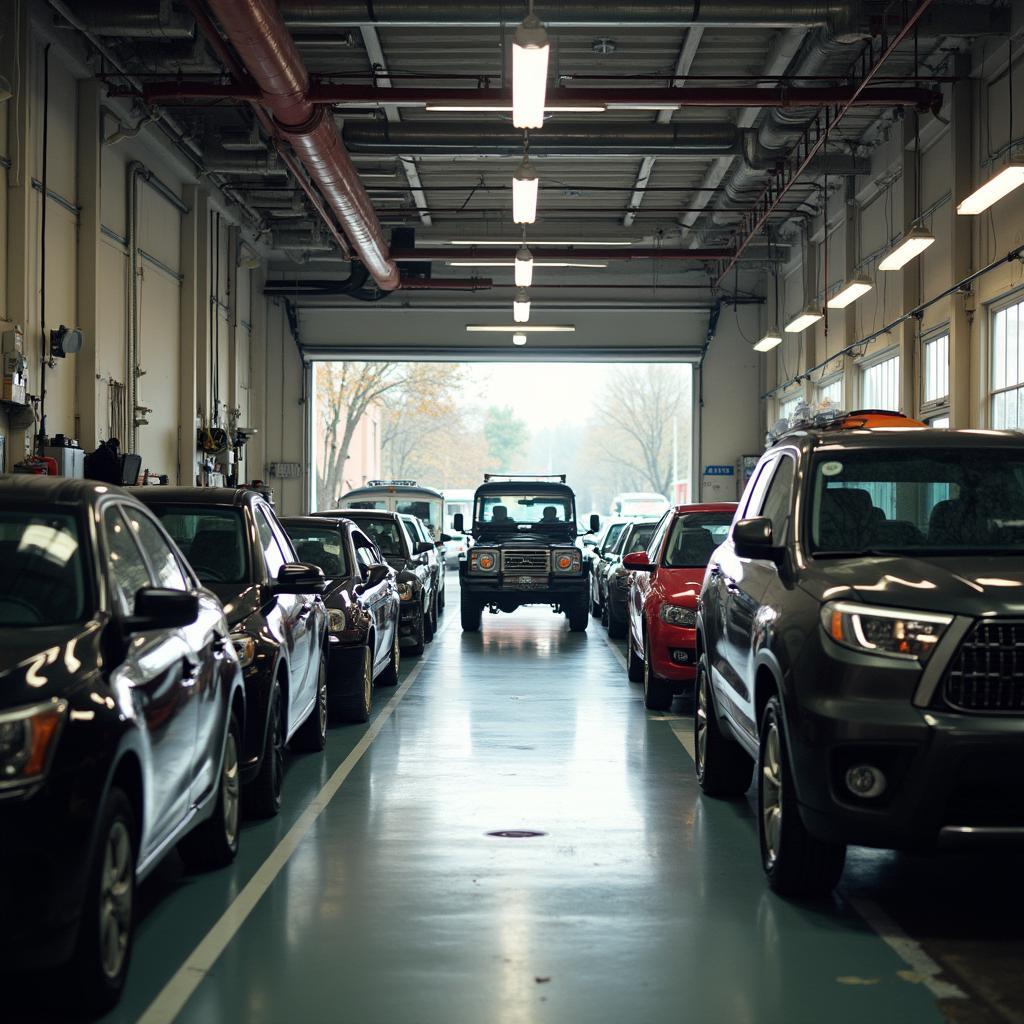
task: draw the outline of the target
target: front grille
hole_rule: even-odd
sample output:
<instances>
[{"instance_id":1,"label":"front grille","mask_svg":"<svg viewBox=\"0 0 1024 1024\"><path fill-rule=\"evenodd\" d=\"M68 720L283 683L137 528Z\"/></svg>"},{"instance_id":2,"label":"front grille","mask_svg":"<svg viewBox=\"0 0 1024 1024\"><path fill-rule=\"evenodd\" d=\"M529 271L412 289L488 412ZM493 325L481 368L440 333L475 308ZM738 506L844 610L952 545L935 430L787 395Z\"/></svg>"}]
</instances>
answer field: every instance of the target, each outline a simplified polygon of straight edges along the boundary
<instances>
[{"instance_id":1,"label":"front grille","mask_svg":"<svg viewBox=\"0 0 1024 1024\"><path fill-rule=\"evenodd\" d=\"M550 559L549 551L542 549L540 550L519 550L502 552L502 571L506 573L537 574L548 574Z\"/></svg>"},{"instance_id":2,"label":"front grille","mask_svg":"<svg viewBox=\"0 0 1024 1024\"><path fill-rule=\"evenodd\" d=\"M966 711L1024 714L1024 622L1003 622L992 621L978 623L964 640L954 657L945 680L944 699L949 706Z\"/></svg>"}]
</instances>

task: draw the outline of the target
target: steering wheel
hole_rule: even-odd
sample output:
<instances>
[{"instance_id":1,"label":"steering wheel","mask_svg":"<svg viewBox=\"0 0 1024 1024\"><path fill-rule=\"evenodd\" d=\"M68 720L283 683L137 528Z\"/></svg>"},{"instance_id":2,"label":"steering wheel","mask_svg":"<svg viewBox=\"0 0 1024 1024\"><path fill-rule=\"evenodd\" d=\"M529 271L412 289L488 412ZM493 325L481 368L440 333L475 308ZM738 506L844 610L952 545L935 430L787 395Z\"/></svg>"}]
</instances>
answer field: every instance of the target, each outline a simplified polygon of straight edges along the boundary
<instances>
[{"instance_id":1,"label":"steering wheel","mask_svg":"<svg viewBox=\"0 0 1024 1024\"><path fill-rule=\"evenodd\" d=\"M13 616L16 625L35 625L43 623L43 619L38 608L25 600L14 596L6 595L0 598L0 624L6 624ZM19 610L28 614L18 618L17 614Z\"/></svg>"}]
</instances>

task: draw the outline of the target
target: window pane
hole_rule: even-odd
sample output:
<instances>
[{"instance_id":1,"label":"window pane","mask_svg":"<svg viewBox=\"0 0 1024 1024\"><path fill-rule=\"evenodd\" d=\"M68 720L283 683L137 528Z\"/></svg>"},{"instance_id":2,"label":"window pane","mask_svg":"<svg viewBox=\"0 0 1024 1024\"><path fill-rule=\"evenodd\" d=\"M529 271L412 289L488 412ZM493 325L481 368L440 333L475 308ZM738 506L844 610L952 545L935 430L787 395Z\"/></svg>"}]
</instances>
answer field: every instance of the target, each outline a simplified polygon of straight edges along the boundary
<instances>
[{"instance_id":1,"label":"window pane","mask_svg":"<svg viewBox=\"0 0 1024 1024\"><path fill-rule=\"evenodd\" d=\"M158 586L176 590L188 590L188 584L175 555L154 524L143 514L134 509L125 507L124 511L133 532L140 547L144 550L155 573Z\"/></svg>"},{"instance_id":2,"label":"window pane","mask_svg":"<svg viewBox=\"0 0 1024 1024\"><path fill-rule=\"evenodd\" d=\"M1007 310L1006 329L1006 385L1013 385L1021 382L1021 373L1018 331L1018 307L1012 307Z\"/></svg>"},{"instance_id":3,"label":"window pane","mask_svg":"<svg viewBox=\"0 0 1024 1024\"><path fill-rule=\"evenodd\" d=\"M861 370L861 403L862 408L897 410L899 406L899 356L894 356Z\"/></svg>"},{"instance_id":4,"label":"window pane","mask_svg":"<svg viewBox=\"0 0 1024 1024\"><path fill-rule=\"evenodd\" d=\"M139 590L151 586L152 582L142 556L117 508L111 505L104 514L104 530L107 546L110 575L122 613L128 615L134 613L135 597Z\"/></svg>"},{"instance_id":5,"label":"window pane","mask_svg":"<svg viewBox=\"0 0 1024 1024\"><path fill-rule=\"evenodd\" d=\"M948 393L948 334L925 341L923 348L923 402L932 402L944 399Z\"/></svg>"},{"instance_id":6,"label":"window pane","mask_svg":"<svg viewBox=\"0 0 1024 1024\"><path fill-rule=\"evenodd\" d=\"M996 313L993 319L992 364L992 386L995 391L1006 386L1005 361L1005 343L1006 313L1005 310Z\"/></svg>"},{"instance_id":7,"label":"window pane","mask_svg":"<svg viewBox=\"0 0 1024 1024\"><path fill-rule=\"evenodd\" d=\"M819 402L828 403L834 408L842 407L843 398L843 377L838 378L820 386L818 390L818 396Z\"/></svg>"}]
</instances>

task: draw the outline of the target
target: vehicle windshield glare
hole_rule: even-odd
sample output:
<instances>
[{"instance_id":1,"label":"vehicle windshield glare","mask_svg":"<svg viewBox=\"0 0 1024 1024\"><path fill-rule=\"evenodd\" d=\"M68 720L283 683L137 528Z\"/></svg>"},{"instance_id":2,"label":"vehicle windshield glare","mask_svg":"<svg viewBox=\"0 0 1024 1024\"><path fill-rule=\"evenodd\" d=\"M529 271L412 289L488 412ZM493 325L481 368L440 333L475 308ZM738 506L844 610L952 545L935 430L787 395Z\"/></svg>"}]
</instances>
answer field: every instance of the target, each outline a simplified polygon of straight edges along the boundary
<instances>
[{"instance_id":1,"label":"vehicle windshield glare","mask_svg":"<svg viewBox=\"0 0 1024 1024\"><path fill-rule=\"evenodd\" d=\"M80 621L88 615L84 564L76 521L71 515L21 511L0 511L0 563L4 570L0 577L0 628L18 628L61 625Z\"/></svg>"},{"instance_id":2,"label":"vehicle windshield glare","mask_svg":"<svg viewBox=\"0 0 1024 1024\"><path fill-rule=\"evenodd\" d=\"M567 495L553 494L511 493L506 495L492 494L483 495L478 500L476 510L477 523L494 526L543 525L567 524L573 522L573 499Z\"/></svg>"},{"instance_id":3,"label":"vehicle windshield glare","mask_svg":"<svg viewBox=\"0 0 1024 1024\"><path fill-rule=\"evenodd\" d=\"M727 537L733 514L726 512L695 512L679 516L673 526L662 564L668 568L706 568L713 552Z\"/></svg>"},{"instance_id":4,"label":"vehicle windshield glare","mask_svg":"<svg viewBox=\"0 0 1024 1024\"><path fill-rule=\"evenodd\" d=\"M181 550L203 584L239 584L248 581L248 558L244 536L241 510L233 508L195 507L177 505L153 506L152 511L159 517L165 529Z\"/></svg>"},{"instance_id":5,"label":"vehicle windshield glare","mask_svg":"<svg viewBox=\"0 0 1024 1024\"><path fill-rule=\"evenodd\" d=\"M322 570L326 579L335 579L351 575L349 567L343 532L338 529L289 524L286 529L293 543L299 561L316 565Z\"/></svg>"},{"instance_id":6,"label":"vehicle windshield glare","mask_svg":"<svg viewBox=\"0 0 1024 1024\"><path fill-rule=\"evenodd\" d=\"M810 526L811 549L817 555L881 552L950 554L991 552L1024 553L1024 451L984 447L970 449L846 450L820 454L814 462Z\"/></svg>"},{"instance_id":7,"label":"vehicle windshield glare","mask_svg":"<svg viewBox=\"0 0 1024 1024\"><path fill-rule=\"evenodd\" d=\"M367 519L359 519L359 525L367 535L377 546L384 556L404 556L405 550L399 532L399 527L396 521L389 519Z\"/></svg>"}]
</instances>

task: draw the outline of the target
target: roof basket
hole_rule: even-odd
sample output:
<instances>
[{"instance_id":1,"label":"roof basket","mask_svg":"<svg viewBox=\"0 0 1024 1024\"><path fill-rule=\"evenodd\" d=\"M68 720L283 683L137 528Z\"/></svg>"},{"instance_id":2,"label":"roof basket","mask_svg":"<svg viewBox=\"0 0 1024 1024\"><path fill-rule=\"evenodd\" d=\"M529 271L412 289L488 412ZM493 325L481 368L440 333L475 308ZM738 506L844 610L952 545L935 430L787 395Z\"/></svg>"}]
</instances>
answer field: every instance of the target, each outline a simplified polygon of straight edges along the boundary
<instances>
[{"instance_id":1,"label":"roof basket","mask_svg":"<svg viewBox=\"0 0 1024 1024\"><path fill-rule=\"evenodd\" d=\"M528 481L539 480L551 480L562 483L566 483L566 474L498 474L484 473L484 482L499 481L528 480Z\"/></svg>"},{"instance_id":2,"label":"roof basket","mask_svg":"<svg viewBox=\"0 0 1024 1024\"><path fill-rule=\"evenodd\" d=\"M804 414L781 420L768 432L767 439L768 445L773 444L786 435L797 431L816 430L824 431L835 430L890 428L920 428L927 427L925 423L911 418L898 411L877 409L865 409L846 412L840 409L831 409L811 414L805 405L802 410Z\"/></svg>"},{"instance_id":3,"label":"roof basket","mask_svg":"<svg viewBox=\"0 0 1024 1024\"><path fill-rule=\"evenodd\" d=\"M388 486L417 486L417 480L408 480L398 479L396 480L370 480L363 486L367 487Z\"/></svg>"}]
</instances>

